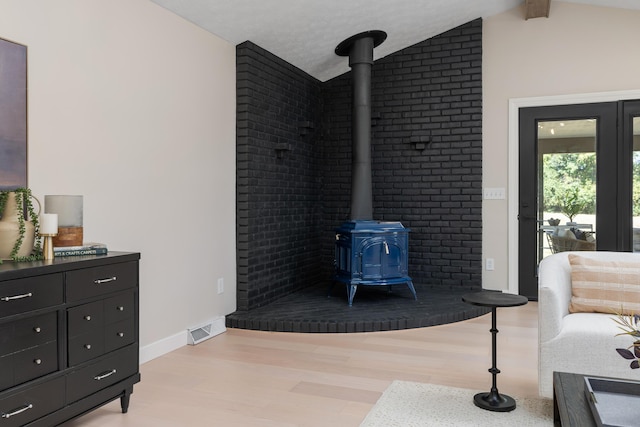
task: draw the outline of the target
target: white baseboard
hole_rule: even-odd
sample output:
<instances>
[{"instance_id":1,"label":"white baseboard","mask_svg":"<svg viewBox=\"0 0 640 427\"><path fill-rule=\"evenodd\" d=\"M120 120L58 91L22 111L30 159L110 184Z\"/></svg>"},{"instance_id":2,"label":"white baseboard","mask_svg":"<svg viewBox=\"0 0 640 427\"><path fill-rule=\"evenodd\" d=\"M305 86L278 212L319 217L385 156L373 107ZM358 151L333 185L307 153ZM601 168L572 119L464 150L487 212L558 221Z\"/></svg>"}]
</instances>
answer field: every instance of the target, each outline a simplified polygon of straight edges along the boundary
<instances>
[{"instance_id":1,"label":"white baseboard","mask_svg":"<svg viewBox=\"0 0 640 427\"><path fill-rule=\"evenodd\" d=\"M186 330L165 338L140 348L140 364L143 364L156 358L187 345L188 339L188 330ZM226 331L225 321L225 317L219 317L210 321L212 325L211 336L218 335Z\"/></svg>"},{"instance_id":2,"label":"white baseboard","mask_svg":"<svg viewBox=\"0 0 640 427\"><path fill-rule=\"evenodd\" d=\"M187 345L187 330L165 338L140 348L140 364L143 364L156 358Z\"/></svg>"}]
</instances>

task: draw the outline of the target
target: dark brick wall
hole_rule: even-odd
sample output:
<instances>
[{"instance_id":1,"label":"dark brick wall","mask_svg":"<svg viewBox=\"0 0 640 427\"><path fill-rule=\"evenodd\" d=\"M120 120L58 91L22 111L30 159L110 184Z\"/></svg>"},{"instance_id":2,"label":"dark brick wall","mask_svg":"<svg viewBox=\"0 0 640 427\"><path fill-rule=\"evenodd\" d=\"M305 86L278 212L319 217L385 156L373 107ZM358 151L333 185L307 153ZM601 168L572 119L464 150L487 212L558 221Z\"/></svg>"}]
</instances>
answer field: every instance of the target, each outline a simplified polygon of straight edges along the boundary
<instances>
[{"instance_id":1,"label":"dark brick wall","mask_svg":"<svg viewBox=\"0 0 640 427\"><path fill-rule=\"evenodd\" d=\"M237 190L238 310L247 310L264 305L303 286L327 284L332 274L334 246L334 229L348 219L350 204L351 148L351 72L322 83L250 42L245 42L237 47ZM416 282L441 286L481 288L482 127L482 21L479 19L376 61L372 71L373 132L372 136L374 219L400 222L411 229L409 248L409 273Z\"/></svg>"},{"instance_id":2,"label":"dark brick wall","mask_svg":"<svg viewBox=\"0 0 640 427\"><path fill-rule=\"evenodd\" d=\"M320 276L318 258L320 241L319 226L321 215L318 162L315 153L320 125L321 109L320 82L252 43L246 42L237 46L237 282L238 310L247 310L258 307L317 281Z\"/></svg>"},{"instance_id":3,"label":"dark brick wall","mask_svg":"<svg viewBox=\"0 0 640 427\"><path fill-rule=\"evenodd\" d=\"M409 244L409 273L415 282L447 286L481 287L482 129L482 21L479 19L376 61L372 69L372 139L374 220L400 221L411 230ZM347 219L349 212L351 139L351 72L323 84L325 138L323 148L324 211L323 236L331 234L334 227ZM333 255L333 241L323 238L323 273L330 274Z\"/></svg>"}]
</instances>

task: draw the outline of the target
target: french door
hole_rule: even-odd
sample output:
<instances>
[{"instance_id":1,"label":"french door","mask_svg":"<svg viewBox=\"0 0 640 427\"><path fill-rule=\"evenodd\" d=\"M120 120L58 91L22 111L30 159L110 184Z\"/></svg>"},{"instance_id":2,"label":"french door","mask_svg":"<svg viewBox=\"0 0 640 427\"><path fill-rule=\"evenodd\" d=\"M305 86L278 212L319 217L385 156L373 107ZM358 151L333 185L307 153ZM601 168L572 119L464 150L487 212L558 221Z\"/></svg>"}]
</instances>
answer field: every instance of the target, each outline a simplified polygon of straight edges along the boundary
<instances>
[{"instance_id":1,"label":"french door","mask_svg":"<svg viewBox=\"0 0 640 427\"><path fill-rule=\"evenodd\" d=\"M598 250L623 251L640 250L640 100L601 103L523 108L519 111L519 198L518 202L519 272L519 293L531 299L537 299L537 274L539 262L545 257L558 252L572 250Z\"/></svg>"}]
</instances>

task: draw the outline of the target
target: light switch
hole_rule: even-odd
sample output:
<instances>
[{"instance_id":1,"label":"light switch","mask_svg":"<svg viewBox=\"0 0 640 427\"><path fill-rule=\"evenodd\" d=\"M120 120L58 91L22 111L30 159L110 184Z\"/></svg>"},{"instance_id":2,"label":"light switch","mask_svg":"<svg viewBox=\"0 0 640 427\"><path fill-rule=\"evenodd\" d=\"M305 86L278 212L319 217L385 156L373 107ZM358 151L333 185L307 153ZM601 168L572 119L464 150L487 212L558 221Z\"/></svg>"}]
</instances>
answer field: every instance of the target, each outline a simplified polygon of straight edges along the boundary
<instances>
[{"instance_id":1,"label":"light switch","mask_svg":"<svg viewBox=\"0 0 640 427\"><path fill-rule=\"evenodd\" d=\"M495 199L493 200L501 199L505 199L505 188L501 187L497 188L484 188L484 199Z\"/></svg>"}]
</instances>

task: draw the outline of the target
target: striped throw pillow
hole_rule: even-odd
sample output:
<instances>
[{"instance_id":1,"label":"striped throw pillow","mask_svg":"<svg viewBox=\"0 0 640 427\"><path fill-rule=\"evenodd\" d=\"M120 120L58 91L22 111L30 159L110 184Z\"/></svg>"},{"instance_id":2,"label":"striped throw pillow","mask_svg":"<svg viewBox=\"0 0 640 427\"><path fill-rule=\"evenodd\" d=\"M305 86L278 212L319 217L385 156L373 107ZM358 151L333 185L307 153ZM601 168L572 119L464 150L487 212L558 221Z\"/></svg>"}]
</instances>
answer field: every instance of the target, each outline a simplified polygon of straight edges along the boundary
<instances>
[{"instance_id":1,"label":"striped throw pillow","mask_svg":"<svg viewBox=\"0 0 640 427\"><path fill-rule=\"evenodd\" d=\"M640 263L630 262L605 261L569 254L568 257L571 268L572 294L569 310L570 313L581 312L598 312L612 314L622 314L627 315L640 314Z\"/></svg>"}]
</instances>

